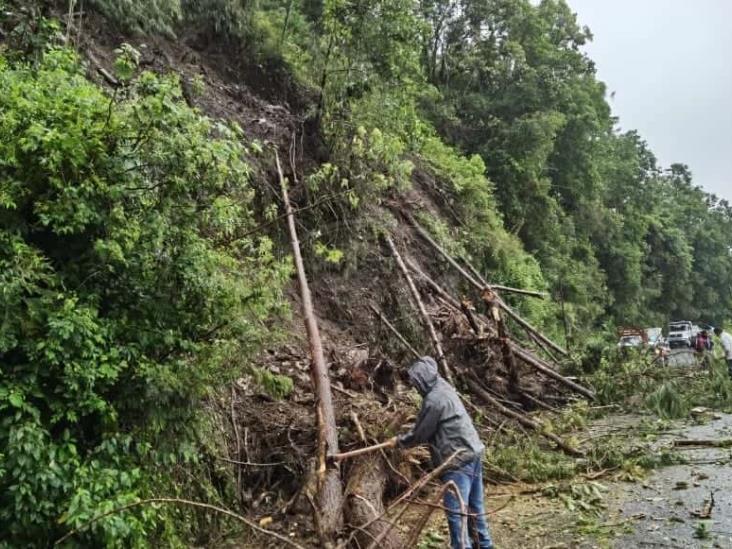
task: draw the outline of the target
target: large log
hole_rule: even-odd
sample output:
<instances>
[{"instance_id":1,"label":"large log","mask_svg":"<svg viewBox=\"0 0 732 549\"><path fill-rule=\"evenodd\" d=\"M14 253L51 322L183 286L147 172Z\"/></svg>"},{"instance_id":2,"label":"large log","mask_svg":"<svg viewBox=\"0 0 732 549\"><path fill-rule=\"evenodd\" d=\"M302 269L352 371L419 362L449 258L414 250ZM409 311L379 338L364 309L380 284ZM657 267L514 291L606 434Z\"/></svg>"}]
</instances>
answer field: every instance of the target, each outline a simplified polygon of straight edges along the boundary
<instances>
[{"instance_id":1,"label":"large log","mask_svg":"<svg viewBox=\"0 0 732 549\"><path fill-rule=\"evenodd\" d=\"M495 410L502 414L515 420L522 425L537 432L553 442L566 453L575 457L580 457L584 455L581 451L569 445L554 433L546 432L541 424L530 418L522 414L512 410L504 406L484 389L477 381L468 377L466 381L472 392L487 403L493 406Z\"/></svg>"},{"instance_id":2,"label":"large log","mask_svg":"<svg viewBox=\"0 0 732 549\"><path fill-rule=\"evenodd\" d=\"M301 307L310 347L311 360L310 373L317 401L316 415L318 422L319 469L317 498L316 521L324 545L330 545L343 524L343 507L344 501L338 465L334 462L327 462L326 455L339 453L338 437L329 376L326 365L317 321L313 308L312 299L299 245L293 210L289 200L286 181L281 168L279 157L275 150L275 158L287 220L290 239L302 303Z\"/></svg>"},{"instance_id":3,"label":"large log","mask_svg":"<svg viewBox=\"0 0 732 549\"><path fill-rule=\"evenodd\" d=\"M346 517L349 524L358 525L368 525L356 531L355 537L359 547L364 547L374 539L381 537L380 547L388 549L399 549L405 546L404 541L398 530L391 528L390 520L385 517L385 510L383 502L389 474L384 458L378 452L358 457L349 472L349 479L346 491Z\"/></svg>"},{"instance_id":4,"label":"large log","mask_svg":"<svg viewBox=\"0 0 732 549\"><path fill-rule=\"evenodd\" d=\"M435 328L423 303L419 292L406 266L393 241L390 237L386 236L385 239L395 260L405 279L416 303L419 312L437 354L437 361L442 371L442 375L452 384L452 375Z\"/></svg>"}]
</instances>

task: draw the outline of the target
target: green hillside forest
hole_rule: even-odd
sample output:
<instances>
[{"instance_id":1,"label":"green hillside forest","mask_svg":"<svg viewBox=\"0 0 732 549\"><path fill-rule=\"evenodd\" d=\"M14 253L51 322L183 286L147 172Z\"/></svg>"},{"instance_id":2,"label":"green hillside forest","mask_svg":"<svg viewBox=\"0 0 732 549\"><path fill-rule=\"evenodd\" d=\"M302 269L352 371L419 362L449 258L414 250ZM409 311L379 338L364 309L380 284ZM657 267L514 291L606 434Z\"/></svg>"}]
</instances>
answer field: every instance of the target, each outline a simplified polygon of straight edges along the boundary
<instances>
[{"instance_id":1,"label":"green hillside forest","mask_svg":"<svg viewBox=\"0 0 732 549\"><path fill-rule=\"evenodd\" d=\"M449 253L469 261L495 284L546 292L547 300L508 299L524 318L570 350L575 375L591 375L619 326L662 326L679 319L723 325L732 310L732 206L704 190L683 161L663 167L638 132L621 130L593 62L583 49L593 36L564 0L226 0L0 0L0 547L49 547L67 534L63 547L214 547L251 530L245 523L189 506L136 503L164 495L250 513L236 491L236 473L215 458L226 452L230 385L244 376L280 403L303 384L289 374L262 366L261 354L302 337L290 255L273 155L276 150L291 178L306 266L316 288L339 287L342 310L321 310L332 334L348 320L348 298L366 278L398 276L387 259L377 261L384 233L404 228L398 210L406 204L429 200L414 215ZM186 51L196 55L185 65L215 67L218 73L176 70ZM402 323L412 341L429 344L427 336ZM272 477L255 486L276 493Z\"/></svg>"}]
</instances>

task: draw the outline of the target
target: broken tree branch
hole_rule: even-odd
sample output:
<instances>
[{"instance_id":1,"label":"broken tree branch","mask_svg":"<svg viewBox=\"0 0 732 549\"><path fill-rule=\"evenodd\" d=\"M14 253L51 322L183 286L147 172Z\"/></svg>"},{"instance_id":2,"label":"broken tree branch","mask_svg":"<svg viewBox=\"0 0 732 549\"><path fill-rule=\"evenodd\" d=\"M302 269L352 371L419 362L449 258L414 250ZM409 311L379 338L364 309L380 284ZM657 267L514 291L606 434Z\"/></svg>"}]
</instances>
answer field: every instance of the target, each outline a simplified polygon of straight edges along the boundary
<instances>
[{"instance_id":1,"label":"broken tree branch","mask_svg":"<svg viewBox=\"0 0 732 549\"><path fill-rule=\"evenodd\" d=\"M535 431L553 442L566 453L575 457L579 457L584 455L581 451L570 446L554 433L546 432L540 423L504 406L484 389L478 382L468 377L466 381L471 390L482 399L495 408L499 412L515 420L522 425Z\"/></svg>"},{"instance_id":2,"label":"broken tree branch","mask_svg":"<svg viewBox=\"0 0 732 549\"><path fill-rule=\"evenodd\" d=\"M420 358L422 356L404 337L389 321L377 307L372 304L369 304L369 308L375 313L384 324L400 341L416 358Z\"/></svg>"},{"instance_id":3,"label":"broken tree branch","mask_svg":"<svg viewBox=\"0 0 732 549\"><path fill-rule=\"evenodd\" d=\"M682 439L673 441L673 446L676 447L693 446L710 447L725 448L732 447L732 439L720 439L716 440L710 439Z\"/></svg>"},{"instance_id":4,"label":"broken tree branch","mask_svg":"<svg viewBox=\"0 0 732 549\"><path fill-rule=\"evenodd\" d=\"M395 446L395 442L391 439L384 442L374 445L358 449L352 451L335 454L328 456L329 460L332 460L336 462L354 458L360 456L374 452L378 450Z\"/></svg>"},{"instance_id":5,"label":"broken tree branch","mask_svg":"<svg viewBox=\"0 0 732 549\"><path fill-rule=\"evenodd\" d=\"M478 338L483 336L482 326L478 324L477 319L475 318L473 306L471 302L465 299L463 299L460 303L462 311L466 317L472 329Z\"/></svg>"},{"instance_id":6,"label":"broken tree branch","mask_svg":"<svg viewBox=\"0 0 732 549\"><path fill-rule=\"evenodd\" d=\"M419 292L408 270L391 237L386 236L385 239L395 260L405 279L416 303L424 324L432 341L437 357L437 362L441 365L442 374L448 381L452 383L452 375L439 339L437 333L424 305Z\"/></svg>"},{"instance_id":7,"label":"broken tree branch","mask_svg":"<svg viewBox=\"0 0 732 549\"><path fill-rule=\"evenodd\" d=\"M294 215L287 191L287 183L283 174L278 155L275 149L275 158L285 210L287 214L287 221L302 303L302 312L310 346L311 362L311 378L317 399L318 437L319 441L320 463L324 465L326 453L339 453L338 437L330 383L317 321L313 308L312 299L304 266L297 234ZM317 496L318 502L319 523L322 527L321 533L326 539L322 540L325 544L334 538L343 523L343 505L344 501L339 471L336 467L327 467L320 477Z\"/></svg>"},{"instance_id":8,"label":"broken tree branch","mask_svg":"<svg viewBox=\"0 0 732 549\"><path fill-rule=\"evenodd\" d=\"M402 503L409 499L412 495L420 490L432 480L439 477L452 463L463 450L458 450L445 460L442 464L425 475L406 490L386 509L383 515L371 520L367 523L360 526L362 528L366 528L372 523L381 518ZM390 532L390 528L380 534L366 549L378 549L382 540ZM396 521L402 515L405 510L409 508L408 503L397 516ZM390 522L392 528L395 521Z\"/></svg>"},{"instance_id":9,"label":"broken tree branch","mask_svg":"<svg viewBox=\"0 0 732 549\"><path fill-rule=\"evenodd\" d=\"M557 372L539 358L528 351L522 348L514 342L508 342L515 355L528 365L545 375L555 380L591 400L595 400L595 395L593 391L563 376Z\"/></svg>"}]
</instances>

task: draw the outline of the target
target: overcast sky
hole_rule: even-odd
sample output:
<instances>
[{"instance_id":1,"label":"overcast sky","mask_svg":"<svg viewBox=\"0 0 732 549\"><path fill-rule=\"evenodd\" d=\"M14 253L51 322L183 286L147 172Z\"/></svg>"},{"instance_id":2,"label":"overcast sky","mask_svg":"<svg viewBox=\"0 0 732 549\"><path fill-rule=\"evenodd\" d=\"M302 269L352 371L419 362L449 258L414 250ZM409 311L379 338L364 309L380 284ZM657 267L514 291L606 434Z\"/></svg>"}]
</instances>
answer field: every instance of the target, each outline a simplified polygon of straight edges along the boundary
<instances>
[{"instance_id":1,"label":"overcast sky","mask_svg":"<svg viewBox=\"0 0 732 549\"><path fill-rule=\"evenodd\" d=\"M607 84L608 94L615 92L614 98L608 98L622 130L637 129L665 168L674 161L688 164L694 175L695 183L732 201L732 0L566 0L577 14L580 24L590 26L595 40L585 49L597 65L599 78Z\"/></svg>"}]
</instances>

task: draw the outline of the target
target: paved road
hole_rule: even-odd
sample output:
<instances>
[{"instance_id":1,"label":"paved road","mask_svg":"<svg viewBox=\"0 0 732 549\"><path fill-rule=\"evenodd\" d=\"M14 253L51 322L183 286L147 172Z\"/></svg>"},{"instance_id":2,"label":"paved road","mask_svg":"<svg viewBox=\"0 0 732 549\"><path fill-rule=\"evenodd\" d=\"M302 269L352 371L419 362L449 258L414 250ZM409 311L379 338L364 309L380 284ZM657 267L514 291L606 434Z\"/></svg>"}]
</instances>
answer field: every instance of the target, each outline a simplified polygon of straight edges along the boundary
<instances>
[{"instance_id":1,"label":"paved road","mask_svg":"<svg viewBox=\"0 0 732 549\"><path fill-rule=\"evenodd\" d=\"M625 483L615 487L610 507L620 512L620 516L633 522L633 531L615 540L613 547L618 549L635 547L652 548L732 548L732 474L730 449L695 447L682 451L690 463L657 469L643 483ZM665 434L658 441L659 445L669 444L674 439L704 439L711 440L730 439L732 435L732 414L716 414L708 424L689 426ZM714 504L707 520L700 520L707 510L713 493Z\"/></svg>"},{"instance_id":2,"label":"paved road","mask_svg":"<svg viewBox=\"0 0 732 549\"><path fill-rule=\"evenodd\" d=\"M671 349L668 359L668 365L676 367L691 367L697 365L695 353L692 349L684 348Z\"/></svg>"}]
</instances>

